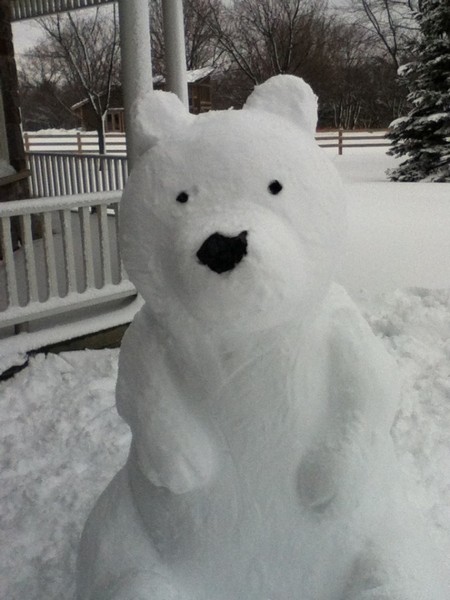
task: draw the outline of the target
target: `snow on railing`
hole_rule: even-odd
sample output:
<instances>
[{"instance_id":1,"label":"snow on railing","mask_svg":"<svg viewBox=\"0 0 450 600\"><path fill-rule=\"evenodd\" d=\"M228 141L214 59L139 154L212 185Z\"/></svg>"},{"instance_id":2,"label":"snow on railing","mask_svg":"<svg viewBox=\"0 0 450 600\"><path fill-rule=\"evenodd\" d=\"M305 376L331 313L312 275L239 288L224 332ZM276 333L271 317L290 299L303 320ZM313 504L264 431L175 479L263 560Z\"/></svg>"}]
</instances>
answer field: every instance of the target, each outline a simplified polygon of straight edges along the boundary
<instances>
[{"instance_id":1,"label":"snow on railing","mask_svg":"<svg viewBox=\"0 0 450 600\"><path fill-rule=\"evenodd\" d=\"M135 295L135 288L126 277L122 269L117 241L119 192L15 201L0 204L0 240L1 244L0 265L0 328L10 326L76 309Z\"/></svg>"},{"instance_id":2,"label":"snow on railing","mask_svg":"<svg viewBox=\"0 0 450 600\"><path fill-rule=\"evenodd\" d=\"M60 153L26 153L31 171L30 188L32 197L42 197L57 196L69 194L83 194L119 190L123 189L128 173L127 161L125 156L98 155L83 155Z\"/></svg>"}]
</instances>

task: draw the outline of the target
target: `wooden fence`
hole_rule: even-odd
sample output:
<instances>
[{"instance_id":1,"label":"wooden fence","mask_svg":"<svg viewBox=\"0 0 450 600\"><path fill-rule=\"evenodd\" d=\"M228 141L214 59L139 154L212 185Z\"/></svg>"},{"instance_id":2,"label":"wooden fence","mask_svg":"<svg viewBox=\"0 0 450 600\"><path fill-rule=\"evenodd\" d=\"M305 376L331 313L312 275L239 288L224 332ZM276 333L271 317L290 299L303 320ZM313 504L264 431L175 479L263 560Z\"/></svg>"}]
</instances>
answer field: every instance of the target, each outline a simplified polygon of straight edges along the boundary
<instances>
[{"instance_id":1,"label":"wooden fence","mask_svg":"<svg viewBox=\"0 0 450 600\"><path fill-rule=\"evenodd\" d=\"M98 153L99 148L98 143L98 137L96 132L91 132L69 131L65 133L61 131L57 133L37 133L25 132L23 135L24 147L26 152L47 152L87 154L91 154ZM126 139L124 133L107 133L105 136L105 146L107 154L111 154L126 155Z\"/></svg>"},{"instance_id":2,"label":"wooden fence","mask_svg":"<svg viewBox=\"0 0 450 600\"><path fill-rule=\"evenodd\" d=\"M32 137L28 134L27 148L40 147L54 148L62 144L67 144L62 147L76 147L77 151L54 151L42 152L28 151L27 156L31 173L30 184L31 196L36 197L49 197L123 190L128 174L126 154L111 154L101 155L90 153L85 153L86 148L92 148L92 136L85 142L84 136L56 136L56 141L52 138L32 144ZM327 131L317 133L316 139L322 148L336 148L339 155L343 154L344 149L389 146L389 142L385 137L385 132L378 132L374 133L362 132ZM44 136L35 136L42 140ZM123 137L119 135L111 138ZM114 142L116 150L118 145ZM63 138L62 142L59 137Z\"/></svg>"},{"instance_id":3,"label":"wooden fence","mask_svg":"<svg viewBox=\"0 0 450 600\"><path fill-rule=\"evenodd\" d=\"M49 134L25 132L24 137L24 144L26 152L66 153L89 154L98 153L98 141L97 134L93 132L73 132ZM321 147L337 148L339 154L343 154L344 149L352 147L389 146L390 142L385 138L387 130L322 130L317 132L316 139ZM106 153L126 156L126 144L125 135L120 133L108 133L105 137Z\"/></svg>"},{"instance_id":4,"label":"wooden fence","mask_svg":"<svg viewBox=\"0 0 450 600\"><path fill-rule=\"evenodd\" d=\"M388 147L391 145L389 140L386 138L387 130L365 131L349 130L351 131L340 130L335 131L325 131L317 132L316 139L320 147L327 148L337 148L339 156L343 154L344 148L382 147Z\"/></svg>"}]
</instances>

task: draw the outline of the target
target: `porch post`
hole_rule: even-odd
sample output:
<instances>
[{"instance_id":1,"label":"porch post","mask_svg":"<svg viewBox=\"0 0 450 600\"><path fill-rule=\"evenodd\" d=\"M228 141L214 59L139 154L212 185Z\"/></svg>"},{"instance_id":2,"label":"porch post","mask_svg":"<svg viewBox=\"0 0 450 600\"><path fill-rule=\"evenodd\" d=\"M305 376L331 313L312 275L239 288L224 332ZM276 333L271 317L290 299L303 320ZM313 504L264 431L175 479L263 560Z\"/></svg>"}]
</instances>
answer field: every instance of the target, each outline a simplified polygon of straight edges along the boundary
<instances>
[{"instance_id":1,"label":"porch post","mask_svg":"<svg viewBox=\"0 0 450 600\"><path fill-rule=\"evenodd\" d=\"M188 109L188 95L186 69L186 62L185 43L184 26L183 7L182 0L163 0L162 3L164 23L165 55L167 90L175 93L186 106Z\"/></svg>"},{"instance_id":2,"label":"porch post","mask_svg":"<svg viewBox=\"0 0 450 600\"><path fill-rule=\"evenodd\" d=\"M136 158L133 128L128 125L131 118L130 109L135 99L145 91L152 88L152 70L150 36L150 24L148 0L119 0L119 14L122 68L122 84L125 118L128 163L130 171Z\"/></svg>"}]
</instances>

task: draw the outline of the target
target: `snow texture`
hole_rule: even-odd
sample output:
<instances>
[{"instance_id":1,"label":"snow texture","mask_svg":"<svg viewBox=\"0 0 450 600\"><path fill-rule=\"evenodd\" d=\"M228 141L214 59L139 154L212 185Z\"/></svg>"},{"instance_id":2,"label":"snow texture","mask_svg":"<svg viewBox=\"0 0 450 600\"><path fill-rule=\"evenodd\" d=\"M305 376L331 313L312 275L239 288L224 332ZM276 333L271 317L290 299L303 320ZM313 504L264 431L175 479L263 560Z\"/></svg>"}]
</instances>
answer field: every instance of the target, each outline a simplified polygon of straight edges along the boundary
<instances>
[{"instance_id":1,"label":"snow texture","mask_svg":"<svg viewBox=\"0 0 450 600\"><path fill-rule=\"evenodd\" d=\"M123 338L116 394L118 411L132 429L130 457L94 506L83 533L78 564L78 598L85 600L242 600L343 600L446 600L443 568L420 515L407 501L390 431L400 401L396 365L344 290L331 282L342 247L345 229L343 190L337 173L313 139L317 100L302 79L280 75L257 88L243 110L190 117L172 95L158 93L139 100L134 127L140 132L139 145L142 155L131 174L121 206L122 249L126 271L146 302Z\"/></svg>"}]
</instances>

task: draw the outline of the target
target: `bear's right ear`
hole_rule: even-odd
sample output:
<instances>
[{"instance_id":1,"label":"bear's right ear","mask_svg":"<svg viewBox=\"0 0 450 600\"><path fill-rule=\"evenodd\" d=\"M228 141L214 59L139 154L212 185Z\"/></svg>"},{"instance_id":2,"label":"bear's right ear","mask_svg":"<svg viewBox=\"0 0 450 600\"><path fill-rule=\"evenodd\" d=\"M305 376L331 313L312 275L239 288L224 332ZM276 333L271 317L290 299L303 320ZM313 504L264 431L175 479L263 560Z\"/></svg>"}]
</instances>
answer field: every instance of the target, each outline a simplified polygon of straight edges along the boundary
<instances>
[{"instance_id":1,"label":"bear's right ear","mask_svg":"<svg viewBox=\"0 0 450 600\"><path fill-rule=\"evenodd\" d=\"M156 144L161 139L170 136L178 130L189 125L193 117L175 94L169 92L157 91L150 89L135 101L131 110L132 117L131 127L133 131L137 155L139 156Z\"/></svg>"},{"instance_id":2,"label":"bear's right ear","mask_svg":"<svg viewBox=\"0 0 450 600\"><path fill-rule=\"evenodd\" d=\"M244 106L244 110L257 110L288 119L293 124L300 127L312 137L315 136L317 121L317 98L310 87L303 79L292 75L283 74L274 76L255 88L248 98Z\"/></svg>"}]
</instances>

